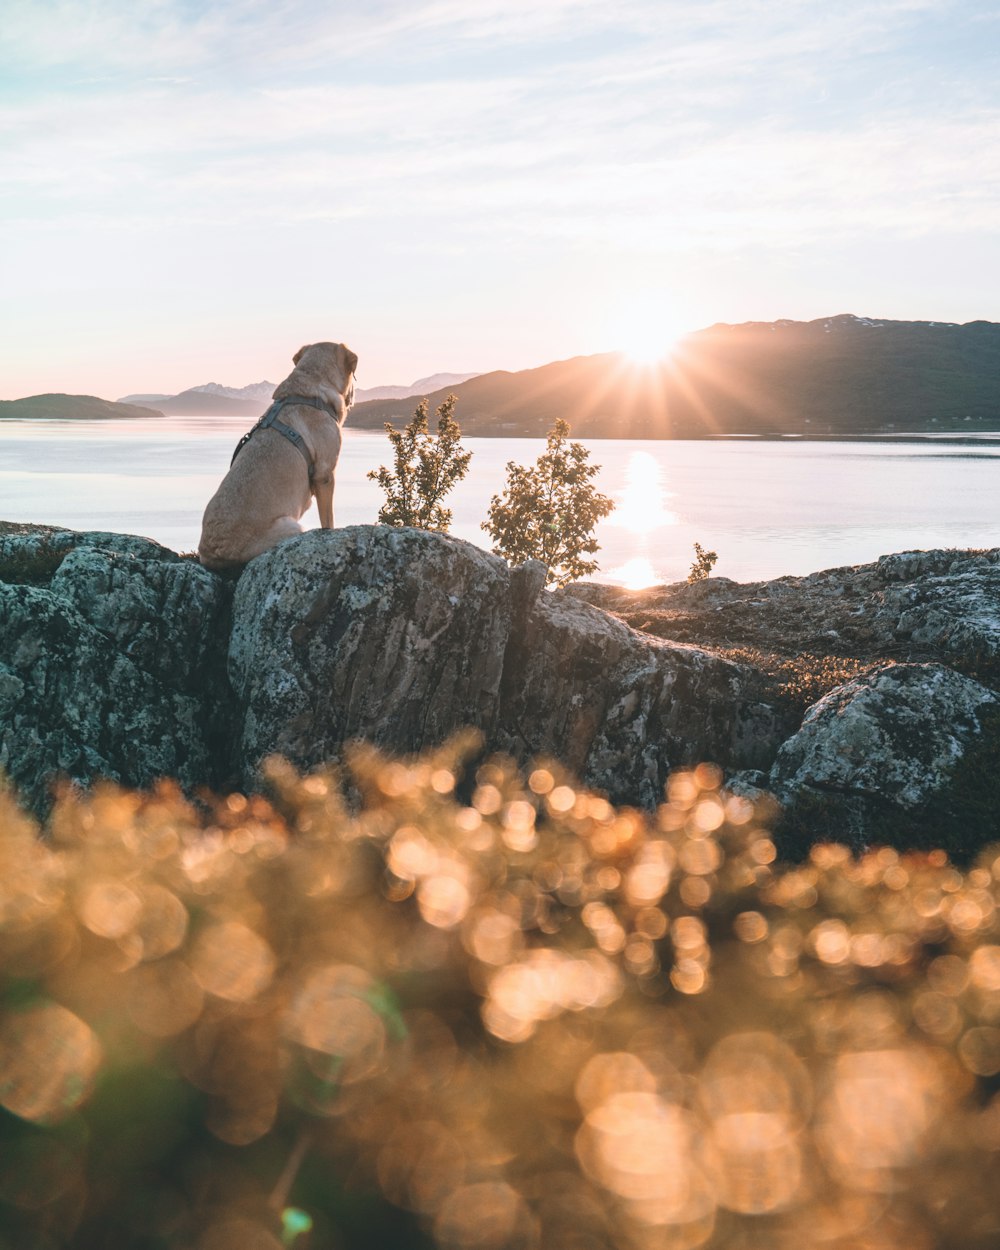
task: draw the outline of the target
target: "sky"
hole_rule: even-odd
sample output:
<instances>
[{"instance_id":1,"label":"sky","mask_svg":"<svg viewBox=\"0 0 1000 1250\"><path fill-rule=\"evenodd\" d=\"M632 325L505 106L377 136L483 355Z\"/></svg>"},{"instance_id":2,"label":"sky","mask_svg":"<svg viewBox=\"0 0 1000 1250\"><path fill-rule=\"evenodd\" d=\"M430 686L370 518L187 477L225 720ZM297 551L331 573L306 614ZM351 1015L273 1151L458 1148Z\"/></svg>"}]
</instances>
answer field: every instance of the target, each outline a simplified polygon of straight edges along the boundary
<instances>
[{"instance_id":1,"label":"sky","mask_svg":"<svg viewBox=\"0 0 1000 1250\"><path fill-rule=\"evenodd\" d=\"M709 323L838 315L955 321L1000 320L1000 4L933 0L331 0L3 0L0 45L0 399L57 390L116 398L129 392L171 392L212 381L234 386L287 376L295 349L312 340L346 341L359 355L358 385L407 383L433 372L528 368L571 356L621 349L647 353Z\"/></svg>"}]
</instances>

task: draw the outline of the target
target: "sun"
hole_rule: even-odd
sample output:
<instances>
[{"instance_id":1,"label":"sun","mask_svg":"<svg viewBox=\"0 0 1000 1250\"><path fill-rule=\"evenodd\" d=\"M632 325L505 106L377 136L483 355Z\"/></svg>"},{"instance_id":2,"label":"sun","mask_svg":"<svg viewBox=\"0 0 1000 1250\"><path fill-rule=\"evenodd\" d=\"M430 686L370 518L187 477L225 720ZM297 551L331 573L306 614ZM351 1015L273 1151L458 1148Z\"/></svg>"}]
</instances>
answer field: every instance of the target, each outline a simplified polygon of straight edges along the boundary
<instances>
[{"instance_id":1,"label":"sun","mask_svg":"<svg viewBox=\"0 0 1000 1250\"><path fill-rule=\"evenodd\" d=\"M619 309L610 328L610 337L615 349L621 352L629 362L637 366L650 367L665 361L671 356L680 338L686 333L667 311L650 300L637 300Z\"/></svg>"},{"instance_id":2,"label":"sun","mask_svg":"<svg viewBox=\"0 0 1000 1250\"><path fill-rule=\"evenodd\" d=\"M635 327L624 339L621 349L633 364L650 366L665 360L670 356L678 336L662 332L659 326Z\"/></svg>"}]
</instances>

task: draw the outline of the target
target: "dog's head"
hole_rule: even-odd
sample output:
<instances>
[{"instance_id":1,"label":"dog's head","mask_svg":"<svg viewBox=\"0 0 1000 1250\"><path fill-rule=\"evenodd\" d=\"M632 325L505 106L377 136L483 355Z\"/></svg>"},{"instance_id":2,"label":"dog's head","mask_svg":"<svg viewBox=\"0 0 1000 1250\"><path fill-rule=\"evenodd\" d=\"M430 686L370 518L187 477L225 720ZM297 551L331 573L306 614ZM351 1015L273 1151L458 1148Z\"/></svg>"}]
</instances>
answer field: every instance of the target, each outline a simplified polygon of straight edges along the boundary
<instances>
[{"instance_id":1,"label":"dog's head","mask_svg":"<svg viewBox=\"0 0 1000 1250\"><path fill-rule=\"evenodd\" d=\"M334 407L342 421L354 400L354 375L358 362L357 354L343 344L322 342L304 345L293 356L294 373L275 391L275 397L280 398L282 392L289 394L304 394L311 398L318 398Z\"/></svg>"}]
</instances>

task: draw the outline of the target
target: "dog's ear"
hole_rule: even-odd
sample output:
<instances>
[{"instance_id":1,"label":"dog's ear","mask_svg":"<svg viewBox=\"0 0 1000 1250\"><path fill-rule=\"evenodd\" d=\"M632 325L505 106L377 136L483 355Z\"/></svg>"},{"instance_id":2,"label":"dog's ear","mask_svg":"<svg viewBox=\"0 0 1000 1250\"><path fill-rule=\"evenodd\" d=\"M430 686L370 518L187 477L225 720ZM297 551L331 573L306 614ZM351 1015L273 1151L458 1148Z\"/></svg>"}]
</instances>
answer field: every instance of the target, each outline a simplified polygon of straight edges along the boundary
<instances>
[{"instance_id":1,"label":"dog's ear","mask_svg":"<svg viewBox=\"0 0 1000 1250\"><path fill-rule=\"evenodd\" d=\"M358 355L342 344L344 357L343 366L346 372L350 374L355 373L358 363Z\"/></svg>"},{"instance_id":2,"label":"dog's ear","mask_svg":"<svg viewBox=\"0 0 1000 1250\"><path fill-rule=\"evenodd\" d=\"M307 344L300 347L291 360L293 360L293 365L297 365L301 358L311 345Z\"/></svg>"}]
</instances>

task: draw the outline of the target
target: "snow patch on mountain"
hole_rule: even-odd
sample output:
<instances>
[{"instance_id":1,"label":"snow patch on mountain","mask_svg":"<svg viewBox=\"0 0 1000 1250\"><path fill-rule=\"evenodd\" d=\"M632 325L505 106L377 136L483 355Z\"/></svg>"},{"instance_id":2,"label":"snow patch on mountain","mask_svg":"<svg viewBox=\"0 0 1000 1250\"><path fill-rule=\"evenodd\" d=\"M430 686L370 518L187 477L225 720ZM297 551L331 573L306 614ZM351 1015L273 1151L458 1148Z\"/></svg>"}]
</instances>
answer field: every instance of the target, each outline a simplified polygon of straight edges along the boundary
<instances>
[{"instance_id":1,"label":"snow patch on mountain","mask_svg":"<svg viewBox=\"0 0 1000 1250\"><path fill-rule=\"evenodd\" d=\"M263 381L253 384L249 384L240 388L230 387L212 382L189 388L189 390L221 396L234 399L257 400L269 400L272 396L277 384L267 381Z\"/></svg>"}]
</instances>

